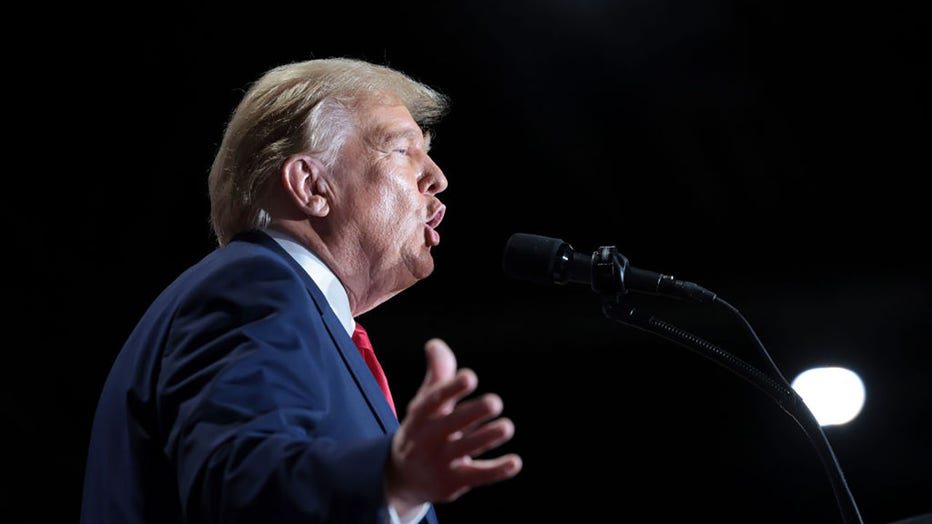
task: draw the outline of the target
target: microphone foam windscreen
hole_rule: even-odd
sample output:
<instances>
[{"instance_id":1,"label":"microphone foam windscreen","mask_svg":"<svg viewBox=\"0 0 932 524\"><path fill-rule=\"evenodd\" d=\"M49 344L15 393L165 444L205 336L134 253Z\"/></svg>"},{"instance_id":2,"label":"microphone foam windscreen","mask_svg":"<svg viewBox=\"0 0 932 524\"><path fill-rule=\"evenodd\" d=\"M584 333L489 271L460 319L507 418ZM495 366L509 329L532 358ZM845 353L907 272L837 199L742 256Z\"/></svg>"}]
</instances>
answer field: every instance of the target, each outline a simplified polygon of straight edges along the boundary
<instances>
[{"instance_id":1,"label":"microphone foam windscreen","mask_svg":"<svg viewBox=\"0 0 932 524\"><path fill-rule=\"evenodd\" d=\"M566 244L562 240L543 236L523 233L514 233L505 244L503 259L503 269L505 274L512 278L544 284L554 284L554 273L559 251Z\"/></svg>"}]
</instances>

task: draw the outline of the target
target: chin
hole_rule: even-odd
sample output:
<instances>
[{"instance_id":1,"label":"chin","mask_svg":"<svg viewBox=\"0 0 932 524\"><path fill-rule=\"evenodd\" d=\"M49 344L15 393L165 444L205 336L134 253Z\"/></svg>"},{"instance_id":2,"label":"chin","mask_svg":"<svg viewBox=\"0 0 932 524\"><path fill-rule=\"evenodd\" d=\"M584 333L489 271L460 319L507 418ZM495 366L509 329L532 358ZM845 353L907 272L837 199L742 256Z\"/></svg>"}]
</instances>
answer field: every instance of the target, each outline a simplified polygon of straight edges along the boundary
<instances>
[{"instance_id":1,"label":"chin","mask_svg":"<svg viewBox=\"0 0 932 524\"><path fill-rule=\"evenodd\" d=\"M430 263L425 265L425 267L419 268L421 270L414 274L414 275L417 280L421 280L426 278L431 275L434 271L434 265L431 259Z\"/></svg>"},{"instance_id":2,"label":"chin","mask_svg":"<svg viewBox=\"0 0 932 524\"><path fill-rule=\"evenodd\" d=\"M426 278L432 274L434 270L434 261L429 252L429 248L427 248L422 256L416 259L411 272L416 282L425 278Z\"/></svg>"}]
</instances>

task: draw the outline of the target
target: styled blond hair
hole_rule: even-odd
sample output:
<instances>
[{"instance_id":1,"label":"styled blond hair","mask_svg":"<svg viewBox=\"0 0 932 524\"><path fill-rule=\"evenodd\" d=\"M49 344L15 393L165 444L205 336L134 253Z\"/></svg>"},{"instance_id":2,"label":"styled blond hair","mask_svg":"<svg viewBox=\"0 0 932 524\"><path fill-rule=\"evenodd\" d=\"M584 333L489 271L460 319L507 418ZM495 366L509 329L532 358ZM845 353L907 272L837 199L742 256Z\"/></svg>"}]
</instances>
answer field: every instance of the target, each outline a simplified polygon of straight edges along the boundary
<instances>
[{"instance_id":1,"label":"styled blond hair","mask_svg":"<svg viewBox=\"0 0 932 524\"><path fill-rule=\"evenodd\" d=\"M400 72L388 67L348 57L309 60L278 66L268 71L252 84L232 114L209 174L208 183L211 208L211 225L218 244L223 246L237 233L266 226L271 218L262 207L262 197L270 183L276 179L285 160L292 155L304 152L318 157L328 167L332 166L346 138L356 123L354 110L369 101L389 101L404 104L416 122L423 127L436 122L447 112L449 105L446 96Z\"/></svg>"}]
</instances>

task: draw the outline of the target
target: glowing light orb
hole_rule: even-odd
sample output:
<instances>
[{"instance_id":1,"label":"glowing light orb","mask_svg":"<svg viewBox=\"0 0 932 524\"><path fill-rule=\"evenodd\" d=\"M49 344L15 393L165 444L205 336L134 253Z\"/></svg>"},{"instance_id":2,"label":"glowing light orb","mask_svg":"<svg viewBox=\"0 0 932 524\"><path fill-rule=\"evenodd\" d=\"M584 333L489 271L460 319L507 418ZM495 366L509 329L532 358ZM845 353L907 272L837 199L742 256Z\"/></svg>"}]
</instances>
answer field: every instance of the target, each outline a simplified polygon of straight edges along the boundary
<instances>
[{"instance_id":1,"label":"glowing light orb","mask_svg":"<svg viewBox=\"0 0 932 524\"><path fill-rule=\"evenodd\" d=\"M857 374L845 368L837 367L812 368L801 373L792 381L791 385L796 392L803 400L821 426L838 425L847 423L856 417L862 409L865 399L865 390L863 382Z\"/></svg>"}]
</instances>

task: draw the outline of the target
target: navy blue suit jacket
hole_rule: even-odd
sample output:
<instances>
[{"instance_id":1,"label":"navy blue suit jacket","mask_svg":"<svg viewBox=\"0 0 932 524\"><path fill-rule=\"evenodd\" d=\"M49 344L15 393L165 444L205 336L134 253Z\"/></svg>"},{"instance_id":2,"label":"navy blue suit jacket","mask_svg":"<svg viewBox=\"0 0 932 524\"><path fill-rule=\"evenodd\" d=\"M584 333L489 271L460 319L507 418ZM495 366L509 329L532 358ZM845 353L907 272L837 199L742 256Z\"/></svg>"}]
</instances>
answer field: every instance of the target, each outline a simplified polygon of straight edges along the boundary
<instances>
[{"instance_id":1,"label":"navy blue suit jacket","mask_svg":"<svg viewBox=\"0 0 932 524\"><path fill-rule=\"evenodd\" d=\"M311 278L274 240L260 232L249 232L208 255L172 282L149 307L118 355L103 388L93 423L86 469L81 515L82 524L137 523L199 523L384 522L383 472L397 420L355 345ZM437 522L432 508L426 520Z\"/></svg>"}]
</instances>

